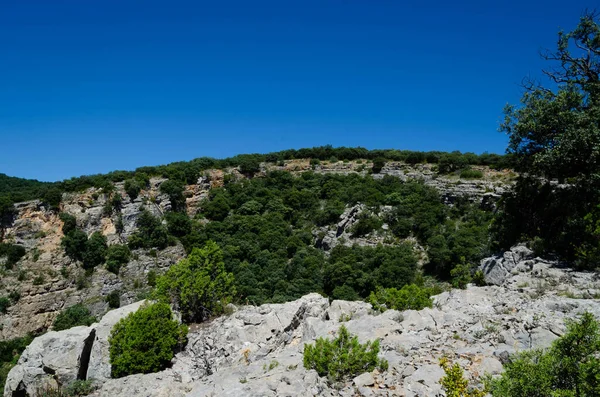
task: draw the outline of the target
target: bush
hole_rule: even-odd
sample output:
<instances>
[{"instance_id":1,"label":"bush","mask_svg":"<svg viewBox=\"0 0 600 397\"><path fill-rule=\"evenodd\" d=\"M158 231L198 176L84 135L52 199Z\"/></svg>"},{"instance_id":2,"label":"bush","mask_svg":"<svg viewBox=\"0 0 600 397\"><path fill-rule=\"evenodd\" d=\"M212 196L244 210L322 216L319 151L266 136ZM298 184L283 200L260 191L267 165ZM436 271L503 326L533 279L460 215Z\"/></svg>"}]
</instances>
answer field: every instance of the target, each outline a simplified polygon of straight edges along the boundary
<instances>
[{"instance_id":1,"label":"bush","mask_svg":"<svg viewBox=\"0 0 600 397\"><path fill-rule=\"evenodd\" d=\"M111 292L106 296L106 301L108 304L109 308L113 309L121 307L120 306L120 291L116 290L115 290Z\"/></svg>"},{"instance_id":2,"label":"bush","mask_svg":"<svg viewBox=\"0 0 600 397\"><path fill-rule=\"evenodd\" d=\"M181 211L185 210L185 207L184 186L182 182L171 180L167 180L160 185L160 190L162 194L168 194L171 205L172 211Z\"/></svg>"},{"instance_id":3,"label":"bush","mask_svg":"<svg viewBox=\"0 0 600 397\"><path fill-rule=\"evenodd\" d=\"M7 310L11 303L10 299L6 297L0 297L0 314L2 314L6 313Z\"/></svg>"},{"instance_id":4,"label":"bush","mask_svg":"<svg viewBox=\"0 0 600 397\"><path fill-rule=\"evenodd\" d=\"M77 326L83 325L88 326L96 322L96 318L92 316L89 310L82 304L77 304L68 308L60 313L56 318L53 324L53 330L58 331L68 329Z\"/></svg>"},{"instance_id":5,"label":"bush","mask_svg":"<svg viewBox=\"0 0 600 397\"><path fill-rule=\"evenodd\" d=\"M372 172L378 174L376 173L380 173L384 166L385 166L386 160L383 158L377 158L373 160Z\"/></svg>"},{"instance_id":6,"label":"bush","mask_svg":"<svg viewBox=\"0 0 600 397\"><path fill-rule=\"evenodd\" d=\"M86 242L85 245L85 250L82 257L84 269L92 269L98 265L104 263L107 251L107 246L106 237L99 232L94 232Z\"/></svg>"},{"instance_id":7,"label":"bush","mask_svg":"<svg viewBox=\"0 0 600 397\"><path fill-rule=\"evenodd\" d=\"M567 332L560 338L556 340L548 350L532 350L517 354L509 363L505 365L505 370L500 378L491 381L490 387L493 396L504 397L555 396L567 396L588 397L600 395L600 337L599 324L592 314L584 313L578 321L571 321L567 323Z\"/></svg>"},{"instance_id":8,"label":"bush","mask_svg":"<svg viewBox=\"0 0 600 397\"><path fill-rule=\"evenodd\" d=\"M457 265L451 270L450 274L452 278L451 282L453 287L463 289L465 289L468 283L472 282L471 271L471 266L463 262L465 257L461 258L461 263Z\"/></svg>"},{"instance_id":9,"label":"bush","mask_svg":"<svg viewBox=\"0 0 600 397\"><path fill-rule=\"evenodd\" d=\"M51 210L58 210L60 203L62 199L62 192L57 188L48 188L42 195L41 200L44 204L48 205Z\"/></svg>"},{"instance_id":10,"label":"bush","mask_svg":"<svg viewBox=\"0 0 600 397\"><path fill-rule=\"evenodd\" d=\"M62 211L59 215L60 220L63 222L62 231L65 236L75 230L77 226L76 219L75 217L67 213L63 212Z\"/></svg>"},{"instance_id":11,"label":"bush","mask_svg":"<svg viewBox=\"0 0 600 397\"><path fill-rule=\"evenodd\" d=\"M128 246L116 244L117 245L111 245L107 250L106 260L107 270L117 275L118 275L121 267L129 262L131 256L131 252Z\"/></svg>"},{"instance_id":12,"label":"bush","mask_svg":"<svg viewBox=\"0 0 600 397\"><path fill-rule=\"evenodd\" d=\"M82 231L78 229L72 230L62 238L61 243L64 249L67 256L76 261L80 261L83 260L83 255L86 249L87 235Z\"/></svg>"},{"instance_id":13,"label":"bush","mask_svg":"<svg viewBox=\"0 0 600 397\"><path fill-rule=\"evenodd\" d=\"M369 341L365 344L359 344L357 336L351 336L345 326L341 326L338 332L338 337L333 340L321 338L317 339L315 344L304 344L303 362L306 369L315 369L320 376L326 376L335 381L342 381L356 376L365 372L370 372L377 368L381 370L387 370L388 364L386 360L378 358L379 348L379 340Z\"/></svg>"},{"instance_id":14,"label":"bush","mask_svg":"<svg viewBox=\"0 0 600 397\"><path fill-rule=\"evenodd\" d=\"M75 380L63 388L64 396L73 397L87 396L93 392L98 388L94 385L93 380Z\"/></svg>"},{"instance_id":15,"label":"bush","mask_svg":"<svg viewBox=\"0 0 600 397\"><path fill-rule=\"evenodd\" d=\"M15 264L26 254L26 250L23 246L7 243L0 243L0 257L6 257L5 268L8 270L12 269Z\"/></svg>"},{"instance_id":16,"label":"bush","mask_svg":"<svg viewBox=\"0 0 600 397\"><path fill-rule=\"evenodd\" d=\"M155 295L159 300L173 304L182 314L184 319L188 321L202 321L211 316L222 314L226 305L230 302L235 294L234 279L232 274L225 271L222 252L215 242L208 241L203 249L194 248L187 258L170 267L168 271L157 279Z\"/></svg>"},{"instance_id":17,"label":"bush","mask_svg":"<svg viewBox=\"0 0 600 397\"><path fill-rule=\"evenodd\" d=\"M460 178L467 179L479 179L483 178L483 174L482 171L470 169L471 168L467 168L462 170L460 174Z\"/></svg>"},{"instance_id":18,"label":"bush","mask_svg":"<svg viewBox=\"0 0 600 397\"><path fill-rule=\"evenodd\" d=\"M124 187L125 191L132 201L136 199L138 197L140 190L141 192L142 187L137 180L133 179L127 179L124 184Z\"/></svg>"},{"instance_id":19,"label":"bush","mask_svg":"<svg viewBox=\"0 0 600 397\"><path fill-rule=\"evenodd\" d=\"M370 215L364 212L362 212L358 217L358 221L352 226L351 231L353 237L359 237L364 236L381 227L383 222L378 218Z\"/></svg>"},{"instance_id":20,"label":"bush","mask_svg":"<svg viewBox=\"0 0 600 397\"><path fill-rule=\"evenodd\" d=\"M168 243L168 234L167 230L158 218L154 216L147 210L143 210L137 220L136 224L138 229L129 239L129 246L134 249L137 248L153 248L163 249L167 247Z\"/></svg>"},{"instance_id":21,"label":"bush","mask_svg":"<svg viewBox=\"0 0 600 397\"><path fill-rule=\"evenodd\" d=\"M386 289L378 287L375 292L371 293L368 300L375 310L384 311L387 309L392 309L401 311L406 310L420 310L426 307L432 307L432 301L430 297L432 291L428 288L420 287L414 284L404 286L399 290L395 288L390 288Z\"/></svg>"},{"instance_id":22,"label":"bush","mask_svg":"<svg viewBox=\"0 0 600 397\"><path fill-rule=\"evenodd\" d=\"M439 381L447 397L484 397L487 392L472 388L469 388L468 382L469 381L463 378L463 371L457 363L451 366L447 358L442 358L440 361L440 365L443 369L446 375Z\"/></svg>"},{"instance_id":23,"label":"bush","mask_svg":"<svg viewBox=\"0 0 600 397\"><path fill-rule=\"evenodd\" d=\"M159 371L167 367L173 358L176 347L182 344L187 333L187 327L180 325L173 318L173 314L169 306L163 303L155 303L155 304L143 306L137 311L120 320L113 328L109 340L109 346L111 369L111 376L116 378L138 373L150 373Z\"/></svg>"},{"instance_id":24,"label":"bush","mask_svg":"<svg viewBox=\"0 0 600 397\"><path fill-rule=\"evenodd\" d=\"M156 285L156 280L157 276L155 271L154 270L150 270L147 275L147 284L152 287L155 287Z\"/></svg>"}]
</instances>

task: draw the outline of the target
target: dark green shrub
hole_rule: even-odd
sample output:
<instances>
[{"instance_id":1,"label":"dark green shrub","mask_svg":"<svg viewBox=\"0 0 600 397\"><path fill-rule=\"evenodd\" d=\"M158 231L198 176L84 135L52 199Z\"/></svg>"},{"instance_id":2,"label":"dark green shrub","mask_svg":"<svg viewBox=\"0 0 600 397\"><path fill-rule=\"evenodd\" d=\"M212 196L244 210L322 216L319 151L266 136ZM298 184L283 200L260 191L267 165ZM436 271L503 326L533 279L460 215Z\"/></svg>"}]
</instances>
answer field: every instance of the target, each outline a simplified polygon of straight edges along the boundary
<instances>
[{"instance_id":1,"label":"dark green shrub","mask_svg":"<svg viewBox=\"0 0 600 397\"><path fill-rule=\"evenodd\" d=\"M461 263L457 264L450 272L452 285L456 288L465 289L468 283L472 282L471 269L471 265L464 263L464 258L461 258Z\"/></svg>"},{"instance_id":2,"label":"dark green shrub","mask_svg":"<svg viewBox=\"0 0 600 397\"><path fill-rule=\"evenodd\" d=\"M413 284L403 286L400 290L393 288L389 288L385 289L380 287L377 288L376 292L372 292L368 300L375 310L384 311L387 309L392 309L401 311L408 310L420 310L426 307L432 307L432 299L430 298L432 291L428 288L418 286Z\"/></svg>"},{"instance_id":3,"label":"dark green shrub","mask_svg":"<svg viewBox=\"0 0 600 397\"><path fill-rule=\"evenodd\" d=\"M57 188L51 187L46 190L41 196L41 200L44 204L48 205L50 210L58 210L62 199L62 192Z\"/></svg>"},{"instance_id":4,"label":"dark green shrub","mask_svg":"<svg viewBox=\"0 0 600 397\"><path fill-rule=\"evenodd\" d=\"M92 324L96 321L96 318L92 316L89 310L82 304L77 304L68 308L60 313L56 318L53 324L53 330L58 331L68 329L77 326L83 325L88 326Z\"/></svg>"},{"instance_id":5,"label":"dark green shrub","mask_svg":"<svg viewBox=\"0 0 600 397\"><path fill-rule=\"evenodd\" d=\"M155 287L156 285L156 280L157 276L155 271L154 270L150 270L147 275L147 284L152 287Z\"/></svg>"},{"instance_id":6,"label":"dark green shrub","mask_svg":"<svg viewBox=\"0 0 600 397\"><path fill-rule=\"evenodd\" d=\"M7 243L0 243L0 257L6 257L5 268L8 270L12 269L15 264L27 253L24 247L19 245Z\"/></svg>"},{"instance_id":7,"label":"dark green shrub","mask_svg":"<svg viewBox=\"0 0 600 397\"><path fill-rule=\"evenodd\" d=\"M130 238L128 243L130 247L134 249L139 248L153 248L163 249L167 247L169 242L167 230L160 220L154 216L147 210L143 210L137 220L136 224L138 229Z\"/></svg>"},{"instance_id":8,"label":"dark green shrub","mask_svg":"<svg viewBox=\"0 0 600 397\"><path fill-rule=\"evenodd\" d=\"M170 234L177 237L181 237L186 235L190 233L192 228L192 223L187 214L179 212L168 212L165 216L167 223L167 228Z\"/></svg>"},{"instance_id":9,"label":"dark green shrub","mask_svg":"<svg viewBox=\"0 0 600 397\"><path fill-rule=\"evenodd\" d=\"M116 244L108 247L106 256L106 260L107 270L117 275L118 275L121 267L129 262L131 255L131 251L127 245L122 245Z\"/></svg>"},{"instance_id":10,"label":"dark green shrub","mask_svg":"<svg viewBox=\"0 0 600 397\"><path fill-rule=\"evenodd\" d=\"M4 314L7 310L11 303L10 299L7 297L0 297L0 313Z\"/></svg>"},{"instance_id":11,"label":"dark green shrub","mask_svg":"<svg viewBox=\"0 0 600 397\"><path fill-rule=\"evenodd\" d=\"M107 246L106 237L99 232L94 232L86 242L85 245L85 250L82 257L84 269L92 269L97 266L104 263L105 261L107 250Z\"/></svg>"},{"instance_id":12,"label":"dark green shrub","mask_svg":"<svg viewBox=\"0 0 600 397\"><path fill-rule=\"evenodd\" d=\"M106 301L108 304L109 308L113 309L121 307L120 306L120 291L116 290L115 290L111 292L106 296Z\"/></svg>"},{"instance_id":13,"label":"dark green shrub","mask_svg":"<svg viewBox=\"0 0 600 397\"><path fill-rule=\"evenodd\" d=\"M66 235L70 233L76 229L77 227L76 218L68 213L62 212L59 215L60 220L63 222L62 231L64 235Z\"/></svg>"},{"instance_id":14,"label":"dark green shrub","mask_svg":"<svg viewBox=\"0 0 600 397\"><path fill-rule=\"evenodd\" d=\"M357 337L350 335L345 326L341 326L338 332L338 337L333 340L321 338L317 339L315 344L304 344L303 362L306 369L314 369L321 376L326 376L335 381L341 381L349 379L365 372L370 372L377 368L381 370L387 370L388 364L386 360L378 358L379 348L379 340L369 341L364 344L360 344Z\"/></svg>"},{"instance_id":15,"label":"dark green shrub","mask_svg":"<svg viewBox=\"0 0 600 397\"><path fill-rule=\"evenodd\" d=\"M86 250L86 244L88 239L86 234L82 231L78 229L72 230L62 238L61 243L64 249L67 256L74 260L79 261L83 260L83 256Z\"/></svg>"},{"instance_id":16,"label":"dark green shrub","mask_svg":"<svg viewBox=\"0 0 600 397\"><path fill-rule=\"evenodd\" d=\"M475 272L473 275L472 282L477 286L486 286L487 284L483 271L478 269Z\"/></svg>"},{"instance_id":17,"label":"dark green shrub","mask_svg":"<svg viewBox=\"0 0 600 397\"><path fill-rule=\"evenodd\" d=\"M134 179L127 179L124 184L124 189L128 196L130 197L131 201L135 200L138 196L142 188L142 187L138 181Z\"/></svg>"},{"instance_id":18,"label":"dark green shrub","mask_svg":"<svg viewBox=\"0 0 600 397\"><path fill-rule=\"evenodd\" d=\"M139 310L122 319L113 327L109 340L109 346L111 369L111 376L116 378L138 373L148 373L160 371L170 364L177 346L183 344L187 331L187 327L179 324L173 318L173 314L168 304L156 303L151 305L142 306Z\"/></svg>"},{"instance_id":19,"label":"dark green shrub","mask_svg":"<svg viewBox=\"0 0 600 397\"><path fill-rule=\"evenodd\" d=\"M156 280L156 296L160 301L171 303L178 307L185 321L202 321L212 316L222 314L226 305L230 302L235 294L234 279L232 274L225 271L222 252L215 242L209 241L202 249L194 248L187 258L170 267L168 271Z\"/></svg>"},{"instance_id":20,"label":"dark green shrub","mask_svg":"<svg viewBox=\"0 0 600 397\"><path fill-rule=\"evenodd\" d=\"M384 167L386 162L385 158L382 158L380 157L373 160L372 172L378 174L376 173L380 173L383 168Z\"/></svg>"},{"instance_id":21,"label":"dark green shrub","mask_svg":"<svg viewBox=\"0 0 600 397\"><path fill-rule=\"evenodd\" d=\"M217 221L221 221L225 219L229 213L230 207L226 198L221 194L219 194L211 200L206 202L203 206L203 212L206 217L211 220Z\"/></svg>"},{"instance_id":22,"label":"dark green shrub","mask_svg":"<svg viewBox=\"0 0 600 397\"><path fill-rule=\"evenodd\" d=\"M160 189L161 193L167 194L171 203L172 211L181 211L185 210L184 186L182 182L171 180L167 180L160 185Z\"/></svg>"},{"instance_id":23,"label":"dark green shrub","mask_svg":"<svg viewBox=\"0 0 600 397\"><path fill-rule=\"evenodd\" d=\"M359 237L364 236L381 227L383 222L378 218L367 213L363 212L358 216L358 221L352 226L351 231L353 237Z\"/></svg>"}]
</instances>

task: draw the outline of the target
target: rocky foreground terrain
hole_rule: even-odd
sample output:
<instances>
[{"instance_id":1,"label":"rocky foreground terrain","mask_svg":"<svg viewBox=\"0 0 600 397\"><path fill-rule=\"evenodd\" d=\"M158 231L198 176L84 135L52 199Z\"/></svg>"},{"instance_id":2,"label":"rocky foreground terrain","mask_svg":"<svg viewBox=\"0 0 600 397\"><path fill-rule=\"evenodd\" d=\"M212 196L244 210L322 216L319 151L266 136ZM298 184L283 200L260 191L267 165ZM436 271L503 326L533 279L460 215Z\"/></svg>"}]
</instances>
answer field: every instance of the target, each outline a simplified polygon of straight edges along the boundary
<instances>
[{"instance_id":1,"label":"rocky foreground terrain","mask_svg":"<svg viewBox=\"0 0 600 397\"><path fill-rule=\"evenodd\" d=\"M361 302L333 301L314 293L290 303L237 307L233 313L192 328L186 348L175 356L172 367L159 373L110 379L107 338L113 324L143 304L138 302L107 313L98 324L57 332L49 332L35 339L22 355L17 366L10 371L4 397L35 395L36 388L45 382L66 384L75 379L95 379L95 396L423 396L443 395L439 382L444 373L439 365L439 357L446 356L459 363L475 385L483 374L498 375L502 370L502 365L513 353L527 349L548 346L565 332L565 321L587 310L600 319L600 277L594 273L579 273L536 257L524 246L517 246L502 256L489 258L483 261L481 267L490 286L454 290L435 296L433 308L400 312L392 310L379 314L372 311L369 304ZM342 323L363 342L377 338L381 339L381 355L389 361L389 369L382 373L376 371L362 374L344 384L333 385L313 371L304 369L302 362L303 346L319 337L333 337Z\"/></svg>"}]
</instances>

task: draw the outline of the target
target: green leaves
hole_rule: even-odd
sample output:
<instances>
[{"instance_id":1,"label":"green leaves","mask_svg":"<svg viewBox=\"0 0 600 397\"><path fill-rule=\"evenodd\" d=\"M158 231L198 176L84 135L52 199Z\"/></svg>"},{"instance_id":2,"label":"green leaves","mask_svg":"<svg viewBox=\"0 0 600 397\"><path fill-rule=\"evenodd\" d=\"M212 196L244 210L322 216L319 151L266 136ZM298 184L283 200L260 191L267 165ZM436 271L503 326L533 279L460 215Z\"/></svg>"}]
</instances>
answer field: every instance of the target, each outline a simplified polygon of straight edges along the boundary
<instances>
[{"instance_id":1,"label":"green leaves","mask_svg":"<svg viewBox=\"0 0 600 397\"><path fill-rule=\"evenodd\" d=\"M203 321L210 317L223 313L225 307L232 299L235 294L234 279L232 274L225 271L222 251L214 242L208 241L203 249L194 248L188 257L175 264L162 276L157 278L155 294L157 299L173 304L182 314L183 318L187 321Z\"/></svg>"},{"instance_id":2,"label":"green leaves","mask_svg":"<svg viewBox=\"0 0 600 397\"><path fill-rule=\"evenodd\" d=\"M83 325L88 326L95 322L97 320L84 305L80 304L76 304L68 308L60 313L56 318L53 324L53 330L58 331L68 329L77 326Z\"/></svg>"},{"instance_id":3,"label":"green leaves","mask_svg":"<svg viewBox=\"0 0 600 397\"><path fill-rule=\"evenodd\" d=\"M435 292L431 288L421 287L413 284L403 286L400 290L393 288L386 289L378 287L375 292L371 292L368 301L374 309L382 312L388 309L392 309L401 311L408 310L420 310L426 307L432 307L432 301L430 297Z\"/></svg>"},{"instance_id":4,"label":"green leaves","mask_svg":"<svg viewBox=\"0 0 600 397\"><path fill-rule=\"evenodd\" d=\"M370 372L377 368L383 370L387 370L388 364L386 360L378 358L379 349L379 340L369 341L364 344L360 344L357 337L350 335L345 326L341 326L338 332L338 337L333 340L318 338L314 345L305 343L303 361L305 369L315 369L320 376L326 376L335 381L341 381L358 375L365 372Z\"/></svg>"},{"instance_id":5,"label":"green leaves","mask_svg":"<svg viewBox=\"0 0 600 397\"><path fill-rule=\"evenodd\" d=\"M139 310L122 319L113 327L109 340L109 346L111 369L111 376L116 378L132 374L157 372L165 368L169 365L174 354L174 350L178 345L183 343L187 334L187 327L179 325L177 321L173 320L173 315L169 306L164 303L157 303L150 305L142 306Z\"/></svg>"},{"instance_id":6,"label":"green leaves","mask_svg":"<svg viewBox=\"0 0 600 397\"><path fill-rule=\"evenodd\" d=\"M553 90L546 88L537 83L529 83L521 100L521 106L508 105L505 109L505 118L499 129L509 135L508 151L517 160L518 170L522 172L513 192L505 196L495 229L495 237L501 248L507 248L518 240L540 237L545 241L546 249L552 250L564 258L571 260L583 253L584 258L599 248L597 241L585 229L582 220L600 201L600 123L600 25L597 18L598 14L585 12L575 30L567 33L560 32L556 51L547 51L542 57L553 65L543 72L549 77Z\"/></svg>"},{"instance_id":7,"label":"green leaves","mask_svg":"<svg viewBox=\"0 0 600 397\"><path fill-rule=\"evenodd\" d=\"M490 385L493 396L504 397L535 397L558 396L590 397L600 395L600 360L598 356L600 352L600 332L598 322L592 314L586 312L576 321L568 321L566 334L554 342L551 348L546 351L538 350L527 351L516 355L505 367L505 371L500 378L492 381Z\"/></svg>"}]
</instances>

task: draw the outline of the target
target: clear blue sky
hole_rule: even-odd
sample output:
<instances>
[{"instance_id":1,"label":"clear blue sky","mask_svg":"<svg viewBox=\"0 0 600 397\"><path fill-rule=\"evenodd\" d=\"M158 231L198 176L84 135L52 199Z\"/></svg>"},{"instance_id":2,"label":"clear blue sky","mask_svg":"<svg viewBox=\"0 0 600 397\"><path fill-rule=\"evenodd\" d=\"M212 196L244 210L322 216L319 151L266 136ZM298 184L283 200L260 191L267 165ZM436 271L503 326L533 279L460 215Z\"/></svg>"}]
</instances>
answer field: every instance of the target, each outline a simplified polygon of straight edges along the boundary
<instances>
[{"instance_id":1,"label":"clear blue sky","mask_svg":"<svg viewBox=\"0 0 600 397\"><path fill-rule=\"evenodd\" d=\"M506 102L516 103L521 95L520 82L525 75L539 76L543 64L537 55L541 48L554 48L558 28L571 29L588 3L577 1L501 1L301 0L252 1L52 0L0 0L0 173L49 181L80 175L161 164L203 156L223 157L238 154L324 145L423 150L453 150L503 153L507 137L496 131Z\"/></svg>"}]
</instances>

